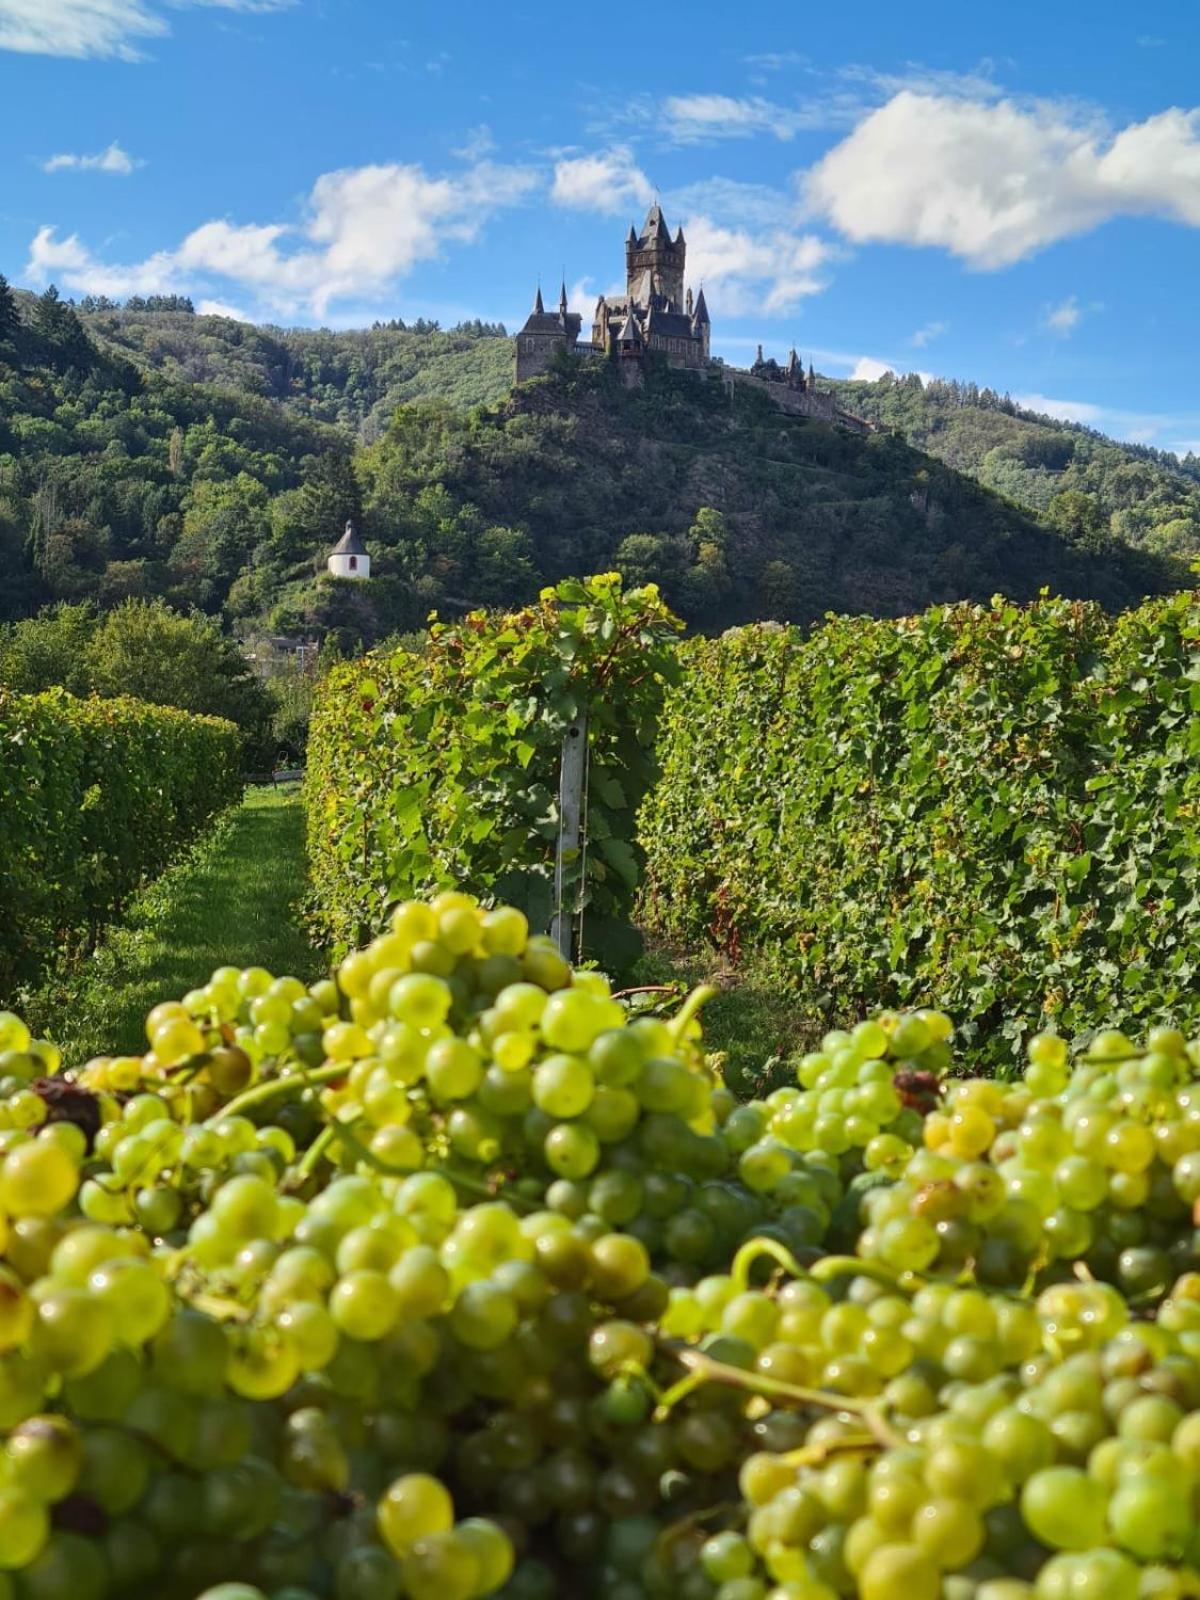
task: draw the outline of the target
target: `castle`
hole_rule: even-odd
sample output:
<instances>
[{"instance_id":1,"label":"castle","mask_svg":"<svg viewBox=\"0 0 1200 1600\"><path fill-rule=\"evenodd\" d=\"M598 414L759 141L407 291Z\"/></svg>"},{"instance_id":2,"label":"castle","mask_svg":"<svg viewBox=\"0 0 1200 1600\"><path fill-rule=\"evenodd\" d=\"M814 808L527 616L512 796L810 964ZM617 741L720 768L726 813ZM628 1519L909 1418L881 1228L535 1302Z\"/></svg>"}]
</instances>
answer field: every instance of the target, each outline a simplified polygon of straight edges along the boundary
<instances>
[{"instance_id":1,"label":"castle","mask_svg":"<svg viewBox=\"0 0 1200 1600\"><path fill-rule=\"evenodd\" d=\"M625 245L627 286L624 296L599 296L594 315L590 342L581 342L582 316L569 310L564 280L556 311L546 311L539 285L532 312L516 337L515 379L518 384L549 371L559 355L598 355L613 360L626 384L641 384L647 355L657 356L670 366L702 377L721 376L732 400L737 387L764 390L778 408L864 432L876 431L873 425L841 409L834 395L817 389L812 364L806 371L793 347L786 365L764 357L761 344L750 369L738 369L710 360L711 323L702 286L696 298L685 284L686 244L682 226L673 237L657 201L648 212L640 234L631 226Z\"/></svg>"},{"instance_id":2,"label":"castle","mask_svg":"<svg viewBox=\"0 0 1200 1600\"><path fill-rule=\"evenodd\" d=\"M710 320L702 288L696 298L685 285L686 241L681 227L673 238L657 202L649 209L640 236L632 226L625 244L627 289L623 296L600 296L595 310L590 343L579 343L583 318L568 311L564 282L556 312L546 312L539 287L532 311L516 340L516 382L521 382L549 370L558 352L605 355L617 361L628 381L639 381L646 352L658 352L672 367L704 372L710 357Z\"/></svg>"}]
</instances>

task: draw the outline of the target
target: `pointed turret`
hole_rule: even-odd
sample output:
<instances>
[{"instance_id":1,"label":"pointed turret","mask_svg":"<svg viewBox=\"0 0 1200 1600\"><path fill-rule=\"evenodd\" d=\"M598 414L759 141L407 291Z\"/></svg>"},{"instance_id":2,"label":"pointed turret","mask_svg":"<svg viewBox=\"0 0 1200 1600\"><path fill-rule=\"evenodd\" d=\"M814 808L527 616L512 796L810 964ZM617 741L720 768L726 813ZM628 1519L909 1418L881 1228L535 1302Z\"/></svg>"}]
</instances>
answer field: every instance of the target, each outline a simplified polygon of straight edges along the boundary
<instances>
[{"instance_id":1,"label":"pointed turret","mask_svg":"<svg viewBox=\"0 0 1200 1600\"><path fill-rule=\"evenodd\" d=\"M787 367L787 371L789 382L794 384L798 376L803 382L803 370L802 365L799 361L794 344L790 352Z\"/></svg>"},{"instance_id":2,"label":"pointed turret","mask_svg":"<svg viewBox=\"0 0 1200 1600\"><path fill-rule=\"evenodd\" d=\"M695 302L693 315L695 323L699 325L710 324L710 319L706 304L703 287L701 286Z\"/></svg>"},{"instance_id":3,"label":"pointed turret","mask_svg":"<svg viewBox=\"0 0 1200 1600\"><path fill-rule=\"evenodd\" d=\"M544 306L540 283L538 284L533 307L533 313L536 315L544 315Z\"/></svg>"},{"instance_id":4,"label":"pointed turret","mask_svg":"<svg viewBox=\"0 0 1200 1600\"><path fill-rule=\"evenodd\" d=\"M624 348L633 348L641 346L641 332L634 311L634 306L631 300L624 322L617 333L618 344Z\"/></svg>"},{"instance_id":5,"label":"pointed turret","mask_svg":"<svg viewBox=\"0 0 1200 1600\"><path fill-rule=\"evenodd\" d=\"M756 360L755 365L760 366L765 365L764 360L763 347L761 343L757 344Z\"/></svg>"},{"instance_id":6,"label":"pointed turret","mask_svg":"<svg viewBox=\"0 0 1200 1600\"><path fill-rule=\"evenodd\" d=\"M810 391L814 390L815 380L815 375L812 363L810 362L808 372L808 386Z\"/></svg>"},{"instance_id":7,"label":"pointed turret","mask_svg":"<svg viewBox=\"0 0 1200 1600\"><path fill-rule=\"evenodd\" d=\"M567 294L565 286L565 277L561 284L559 305L558 307L560 316L565 319L568 308Z\"/></svg>"},{"instance_id":8,"label":"pointed turret","mask_svg":"<svg viewBox=\"0 0 1200 1600\"><path fill-rule=\"evenodd\" d=\"M638 236L635 227L631 224L627 241L627 246L636 247L638 240Z\"/></svg>"},{"instance_id":9,"label":"pointed turret","mask_svg":"<svg viewBox=\"0 0 1200 1600\"><path fill-rule=\"evenodd\" d=\"M683 248L686 243L683 227L681 225L677 232L675 243L676 248Z\"/></svg>"},{"instance_id":10,"label":"pointed turret","mask_svg":"<svg viewBox=\"0 0 1200 1600\"><path fill-rule=\"evenodd\" d=\"M649 239L657 235L665 236L669 240L669 233L661 207L656 199L649 209L643 227L643 237Z\"/></svg>"}]
</instances>

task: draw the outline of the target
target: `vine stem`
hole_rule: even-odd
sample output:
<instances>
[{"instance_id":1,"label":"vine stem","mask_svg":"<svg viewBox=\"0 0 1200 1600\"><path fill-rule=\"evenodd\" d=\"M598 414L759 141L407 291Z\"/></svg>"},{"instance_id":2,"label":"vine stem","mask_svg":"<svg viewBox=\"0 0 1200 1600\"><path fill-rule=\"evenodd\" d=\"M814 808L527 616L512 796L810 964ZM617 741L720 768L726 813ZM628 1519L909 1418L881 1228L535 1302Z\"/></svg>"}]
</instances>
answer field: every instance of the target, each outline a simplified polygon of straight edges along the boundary
<instances>
[{"instance_id":1,"label":"vine stem","mask_svg":"<svg viewBox=\"0 0 1200 1600\"><path fill-rule=\"evenodd\" d=\"M882 1262L855 1256L840 1256L832 1255L823 1257L807 1270L807 1276L820 1283L824 1283L836 1277L850 1275L865 1277L892 1287L897 1287L908 1282L918 1288L927 1281L916 1274L901 1274Z\"/></svg>"},{"instance_id":2,"label":"vine stem","mask_svg":"<svg viewBox=\"0 0 1200 1600\"><path fill-rule=\"evenodd\" d=\"M325 1133L333 1140L342 1142L356 1158L383 1174L394 1177L406 1177L411 1175L411 1170L390 1165L374 1154L356 1135L351 1124L335 1120L326 1125ZM439 1165L434 1165L417 1169L423 1172L430 1172L442 1177L465 1192L487 1201L500 1199L499 1193L482 1181ZM505 1202L517 1208L530 1211L538 1209L537 1204L518 1194L512 1193L504 1196Z\"/></svg>"},{"instance_id":3,"label":"vine stem","mask_svg":"<svg viewBox=\"0 0 1200 1600\"><path fill-rule=\"evenodd\" d=\"M670 1353L687 1371L689 1376L662 1397L659 1407L660 1414L670 1409L677 1401L707 1382L719 1383L796 1406L815 1407L857 1416L877 1443L884 1448L898 1448L906 1442L889 1424L879 1408L868 1400L837 1394L831 1391L799 1386L720 1362L700 1350L689 1347L668 1346Z\"/></svg>"},{"instance_id":4,"label":"vine stem","mask_svg":"<svg viewBox=\"0 0 1200 1600\"><path fill-rule=\"evenodd\" d=\"M672 1038L677 1041L682 1039L689 1024L706 1004L718 995L719 991L716 986L709 984L701 984L690 993L680 1010L671 1020L668 1025Z\"/></svg>"},{"instance_id":5,"label":"vine stem","mask_svg":"<svg viewBox=\"0 0 1200 1600\"><path fill-rule=\"evenodd\" d=\"M324 1127L307 1149L296 1168L296 1177L298 1184L303 1183L313 1172L333 1142L335 1130L331 1124Z\"/></svg>"},{"instance_id":6,"label":"vine stem","mask_svg":"<svg viewBox=\"0 0 1200 1600\"><path fill-rule=\"evenodd\" d=\"M334 1082L347 1076L349 1063L332 1063L315 1070L297 1071L254 1085L228 1102L208 1119L215 1122L225 1117L239 1115L278 1098L300 1092L309 1087Z\"/></svg>"},{"instance_id":7,"label":"vine stem","mask_svg":"<svg viewBox=\"0 0 1200 1600\"><path fill-rule=\"evenodd\" d=\"M749 1240L738 1249L731 1264L730 1274L738 1288L742 1290L747 1288L751 1269L755 1261L764 1257L772 1259L784 1270L797 1278L810 1276L788 1249L778 1241L767 1237L757 1237Z\"/></svg>"}]
</instances>

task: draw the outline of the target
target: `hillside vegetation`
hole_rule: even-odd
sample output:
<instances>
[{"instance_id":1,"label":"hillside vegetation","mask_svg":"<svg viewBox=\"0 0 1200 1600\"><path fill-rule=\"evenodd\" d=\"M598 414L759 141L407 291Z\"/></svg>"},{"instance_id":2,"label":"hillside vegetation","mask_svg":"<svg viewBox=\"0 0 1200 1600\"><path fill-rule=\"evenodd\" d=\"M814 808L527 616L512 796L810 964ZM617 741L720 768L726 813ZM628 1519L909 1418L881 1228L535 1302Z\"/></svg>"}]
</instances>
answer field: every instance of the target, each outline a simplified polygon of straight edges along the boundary
<instances>
[{"instance_id":1,"label":"hillside vegetation","mask_svg":"<svg viewBox=\"0 0 1200 1600\"><path fill-rule=\"evenodd\" d=\"M233 388L281 401L298 414L342 426L369 439L384 426L397 406L430 397L461 408L503 399L512 381L512 344L501 325L473 322L445 332L435 324L394 322L356 330L284 329L189 313L111 309L83 310L81 322L95 341L140 366L177 380Z\"/></svg>"},{"instance_id":2,"label":"hillside vegetation","mask_svg":"<svg viewBox=\"0 0 1200 1600\"><path fill-rule=\"evenodd\" d=\"M64 599L110 607L129 597L164 598L180 608L195 606L245 630L333 633L350 646L421 626L431 608L518 604L572 572L618 568L633 582L656 581L689 625L711 629L764 617L806 622L832 609L894 616L943 599L1034 596L1041 587L1119 607L1180 584L1182 567L1152 549L1139 551L1087 519L1049 524L889 434L866 438L777 412L764 398L657 372L638 394L620 388L603 365L578 363L508 397L509 343L484 325L454 333L387 326L352 334L289 333L173 310L74 309L55 295L11 297L0 285L0 556L6 572L0 622ZM324 576L324 558L348 517L360 523L374 561L370 586L337 583Z\"/></svg>"},{"instance_id":3,"label":"hillside vegetation","mask_svg":"<svg viewBox=\"0 0 1200 1600\"><path fill-rule=\"evenodd\" d=\"M1035 512L1079 542L1092 543L1111 537L1157 552L1193 557L1200 553L1200 457L1190 453L1181 460L1151 447L1116 442L1091 429L1019 408L1010 398L973 384L935 380L925 383L914 374L898 379L889 374L874 383L842 382L833 385L848 409L901 432L909 444Z\"/></svg>"},{"instance_id":4,"label":"hillside vegetation","mask_svg":"<svg viewBox=\"0 0 1200 1600\"><path fill-rule=\"evenodd\" d=\"M1078 539L1112 536L1162 553L1200 554L1200 457L1177 458L1147 446L1115 442L1092 429L1019 408L1009 397L973 383L888 375L875 382L823 379L848 409L898 431L909 444L1038 514ZM351 427L369 441L385 426L397 405L430 399L459 408L502 401L510 389L512 348L501 327L477 322L443 332L434 325L393 323L359 331L258 328L224 318L113 308L83 315L92 335L140 363L179 379L231 385L281 400L301 414Z\"/></svg>"}]
</instances>

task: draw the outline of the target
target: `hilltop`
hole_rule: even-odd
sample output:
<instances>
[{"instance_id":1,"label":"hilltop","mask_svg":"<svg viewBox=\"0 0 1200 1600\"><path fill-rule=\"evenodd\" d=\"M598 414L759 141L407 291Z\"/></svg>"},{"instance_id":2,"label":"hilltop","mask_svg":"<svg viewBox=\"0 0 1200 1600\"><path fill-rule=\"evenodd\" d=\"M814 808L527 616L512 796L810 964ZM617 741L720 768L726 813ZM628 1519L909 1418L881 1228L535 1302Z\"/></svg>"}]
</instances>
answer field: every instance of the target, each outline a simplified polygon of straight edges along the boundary
<instances>
[{"instance_id":1,"label":"hilltop","mask_svg":"<svg viewBox=\"0 0 1200 1600\"><path fill-rule=\"evenodd\" d=\"M596 359L581 359L510 395L511 342L495 328L380 327L355 333L287 332L174 310L76 310L51 295L19 298L17 322L0 348L0 555L8 575L1 615L18 616L59 597L108 605L130 594L156 595L211 611L244 628L345 630L359 639L419 626L430 608L519 602L564 573L618 566L633 580L656 580L692 625L713 630L759 616L806 622L831 610L897 615L943 599L1034 596L1041 587L1118 606L1181 582L1181 566L1095 529L1054 526L892 433L861 438L819 421L782 415L763 397L655 369L641 392L624 391ZM347 517L357 520L374 560L369 586L335 584L322 576L324 556ZM851 408L870 416L869 395L854 393Z\"/></svg>"},{"instance_id":2,"label":"hilltop","mask_svg":"<svg viewBox=\"0 0 1200 1600\"><path fill-rule=\"evenodd\" d=\"M472 322L444 332L436 324L392 322L355 330L293 329L248 324L224 316L115 308L81 311L81 322L98 345L146 370L180 381L197 382L251 393L280 402L298 415L341 426L366 439L376 436L399 405L432 398L462 408L504 399L512 383L512 343L502 325Z\"/></svg>"},{"instance_id":3,"label":"hilltop","mask_svg":"<svg viewBox=\"0 0 1200 1600\"><path fill-rule=\"evenodd\" d=\"M1159 554L1200 555L1200 456L1176 457L1143 445L1119 442L1087 427L1021 408L1007 396L975 383L888 374L874 382L821 378L846 409L899 432L907 443L1062 528L1077 539L1106 534ZM93 338L146 369L181 380L235 388L277 400L301 416L344 426L368 441L378 436L398 405L434 399L458 408L503 402L512 382L512 341L497 324L469 323L446 332L431 324L382 324L370 329L339 331L258 327L221 317L112 308L82 315Z\"/></svg>"}]
</instances>

